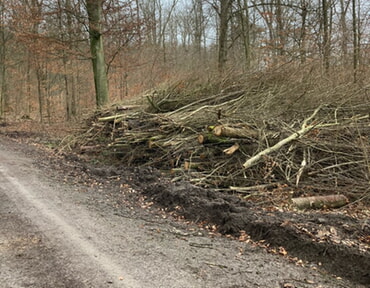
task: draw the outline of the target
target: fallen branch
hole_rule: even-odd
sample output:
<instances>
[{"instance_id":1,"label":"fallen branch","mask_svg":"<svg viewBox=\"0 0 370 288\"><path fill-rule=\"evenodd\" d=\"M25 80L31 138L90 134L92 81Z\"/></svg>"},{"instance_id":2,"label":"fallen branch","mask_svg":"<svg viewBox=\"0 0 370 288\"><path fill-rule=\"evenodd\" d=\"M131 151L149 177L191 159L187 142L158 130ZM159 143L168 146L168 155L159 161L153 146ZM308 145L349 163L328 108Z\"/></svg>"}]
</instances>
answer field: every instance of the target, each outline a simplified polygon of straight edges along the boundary
<instances>
[{"instance_id":1,"label":"fallen branch","mask_svg":"<svg viewBox=\"0 0 370 288\"><path fill-rule=\"evenodd\" d=\"M345 205L349 202L347 198L343 195L328 195L326 196L318 196L308 197L292 198L292 201L295 206L299 209L312 209L333 208L337 208L341 207Z\"/></svg>"},{"instance_id":2,"label":"fallen branch","mask_svg":"<svg viewBox=\"0 0 370 288\"><path fill-rule=\"evenodd\" d=\"M98 118L98 121L101 122L113 122L119 120L120 120L126 116L122 114L118 114L120 115L115 115L103 117Z\"/></svg>"},{"instance_id":3,"label":"fallen branch","mask_svg":"<svg viewBox=\"0 0 370 288\"><path fill-rule=\"evenodd\" d=\"M231 186L229 187L230 189L239 193L243 193L247 194L251 192L252 191L257 191L265 189L274 188L275 188L280 184L278 183L267 183L269 184L264 184L252 186L244 187Z\"/></svg>"},{"instance_id":4,"label":"fallen branch","mask_svg":"<svg viewBox=\"0 0 370 288\"><path fill-rule=\"evenodd\" d=\"M307 126L308 121L315 117L315 116L318 112L320 110L321 106L320 107L316 109L312 115L303 122L302 127L300 130L295 132L288 137L282 140L273 146L266 149L260 152L256 155L251 158L244 163L243 166L246 169L251 167L257 164L263 156L267 155L278 150L285 145L296 139L300 138L301 137L310 131L315 128L319 128L321 126L317 124Z\"/></svg>"},{"instance_id":5,"label":"fallen branch","mask_svg":"<svg viewBox=\"0 0 370 288\"><path fill-rule=\"evenodd\" d=\"M140 106L142 105L125 105L121 106L118 106L114 109L117 111L123 111L132 110L138 108L142 107Z\"/></svg>"}]
</instances>

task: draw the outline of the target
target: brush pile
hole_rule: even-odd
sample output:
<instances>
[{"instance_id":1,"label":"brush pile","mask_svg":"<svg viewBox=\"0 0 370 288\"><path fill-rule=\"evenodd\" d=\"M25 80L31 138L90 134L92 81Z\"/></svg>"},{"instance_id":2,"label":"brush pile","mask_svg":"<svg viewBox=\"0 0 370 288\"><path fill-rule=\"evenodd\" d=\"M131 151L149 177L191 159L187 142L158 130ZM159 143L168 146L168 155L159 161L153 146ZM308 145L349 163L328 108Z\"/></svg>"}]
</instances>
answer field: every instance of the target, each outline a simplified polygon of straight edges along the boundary
<instances>
[{"instance_id":1,"label":"brush pile","mask_svg":"<svg viewBox=\"0 0 370 288\"><path fill-rule=\"evenodd\" d=\"M319 78L308 80L279 72L237 81L212 85L203 85L191 80L169 84L146 93L135 105L117 106L98 111L87 119L85 129L68 146L87 154L98 154L104 157L117 160L120 165L146 165L155 167L172 175L173 180L187 180L197 185L247 193L252 189L287 186L310 187L315 191L334 193L346 191L356 194L356 198L369 193L370 159L370 121L369 117L370 97L366 87L345 83L326 83Z\"/></svg>"}]
</instances>

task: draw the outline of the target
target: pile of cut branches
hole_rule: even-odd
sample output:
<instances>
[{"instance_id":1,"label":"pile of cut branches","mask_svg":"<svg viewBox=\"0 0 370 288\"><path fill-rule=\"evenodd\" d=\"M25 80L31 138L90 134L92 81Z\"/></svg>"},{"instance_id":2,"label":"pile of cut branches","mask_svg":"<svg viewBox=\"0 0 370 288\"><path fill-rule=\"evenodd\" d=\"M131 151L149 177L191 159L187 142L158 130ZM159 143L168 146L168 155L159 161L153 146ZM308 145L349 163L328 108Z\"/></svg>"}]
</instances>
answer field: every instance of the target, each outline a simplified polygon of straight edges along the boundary
<instances>
[{"instance_id":1,"label":"pile of cut branches","mask_svg":"<svg viewBox=\"0 0 370 288\"><path fill-rule=\"evenodd\" d=\"M99 111L90 117L84 130L70 146L79 149L81 153L92 153L115 158L123 165L144 165L153 166L172 175L174 180L187 180L197 185L244 192L249 190L289 184L293 186L308 185L319 191L327 190L332 193L352 187L351 193L367 193L370 173L370 124L368 108L370 101L365 105L361 104L364 88L350 87L346 84L327 87L299 83L266 81L265 77L254 82L234 83L222 89L195 87L176 83L165 88L150 91L144 95L145 103L140 105L116 107ZM339 90L349 93L349 98L337 95ZM322 103L308 100L321 98L316 93L321 93Z\"/></svg>"}]
</instances>

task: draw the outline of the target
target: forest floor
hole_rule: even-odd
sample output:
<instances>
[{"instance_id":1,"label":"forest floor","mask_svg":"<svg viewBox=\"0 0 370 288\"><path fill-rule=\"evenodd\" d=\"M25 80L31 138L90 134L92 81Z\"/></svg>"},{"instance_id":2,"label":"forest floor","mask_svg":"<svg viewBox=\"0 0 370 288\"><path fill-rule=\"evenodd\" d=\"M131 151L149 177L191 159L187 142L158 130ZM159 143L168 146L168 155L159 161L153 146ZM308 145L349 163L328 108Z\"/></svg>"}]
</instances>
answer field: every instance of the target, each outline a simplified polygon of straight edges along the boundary
<instances>
[{"instance_id":1,"label":"forest floor","mask_svg":"<svg viewBox=\"0 0 370 288\"><path fill-rule=\"evenodd\" d=\"M215 189L196 186L186 181L172 182L168 175L152 167L128 166L112 166L109 162L104 163L90 155L87 157L75 151L60 153L56 147L62 138L71 133L71 128L63 129L61 125L41 126L31 121L20 123L4 123L0 129L0 134L31 146L37 156L39 167L46 167L50 174L59 175L62 181L100 187L104 187L106 201L112 209L118 209L128 203L134 203L156 215L164 215L176 221L190 221L207 230L209 234L223 236L253 245L303 267L309 267L314 270L326 271L329 275L350 280L354 287L370 287L370 232L369 207L366 202L361 202L338 209L331 209L300 211L292 209L279 209L281 196L275 193L290 193L285 190L275 191L265 191L263 198L258 197L251 201L247 201L235 193L227 193ZM308 282L291 284L282 287L321 287ZM136 193L121 193L127 185L133 188ZM346 189L351 190L350 185ZM270 205L275 201L275 205Z\"/></svg>"}]
</instances>

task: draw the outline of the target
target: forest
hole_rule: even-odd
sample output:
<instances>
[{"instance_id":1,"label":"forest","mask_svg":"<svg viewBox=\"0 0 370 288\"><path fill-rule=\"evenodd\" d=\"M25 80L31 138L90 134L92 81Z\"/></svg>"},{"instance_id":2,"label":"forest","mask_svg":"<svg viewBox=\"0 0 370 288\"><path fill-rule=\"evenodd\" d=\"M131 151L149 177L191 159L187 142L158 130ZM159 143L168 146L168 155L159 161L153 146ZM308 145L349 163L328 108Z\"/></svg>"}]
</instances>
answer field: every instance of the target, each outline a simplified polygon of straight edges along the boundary
<instances>
[{"instance_id":1,"label":"forest","mask_svg":"<svg viewBox=\"0 0 370 288\"><path fill-rule=\"evenodd\" d=\"M89 183L93 186L118 185L109 197L125 203L118 192L123 187L134 187L141 206L149 209L154 204L177 219L189 219L208 229L263 248L301 266L301 259L317 262L332 273L364 285L369 284L370 204L370 3L364 0L34 0L2 0L0 6L0 133L16 138L24 138L52 154L50 170L61 170L67 183Z\"/></svg>"},{"instance_id":2,"label":"forest","mask_svg":"<svg viewBox=\"0 0 370 288\"><path fill-rule=\"evenodd\" d=\"M29 118L43 122L72 121L79 118L86 110L141 94L161 84L184 80L203 85L219 83L226 87L224 82L231 83L241 76L245 79L259 77L260 73L300 73L297 77L313 78L322 77L332 82L343 81L350 83L361 83L367 79L369 28L369 6L367 1L351 0L263 0L259 1L245 0L143 0L127 1L19 0L11 1L5 0L0 2L0 61L1 65L0 80L0 117L14 119ZM100 61L98 66L104 69L100 75L106 75L105 95L101 101L96 98L92 60ZM94 56L91 43L96 38L101 48L95 51L100 57Z\"/></svg>"}]
</instances>

